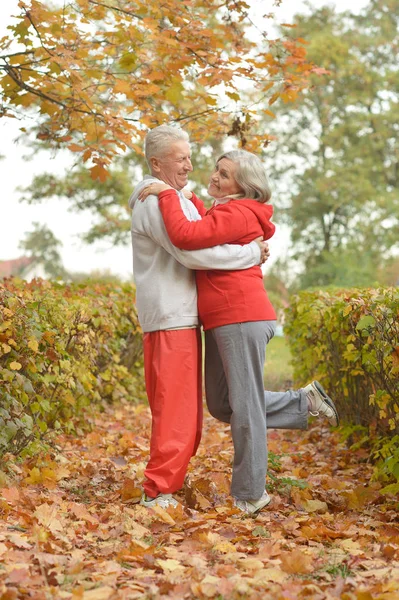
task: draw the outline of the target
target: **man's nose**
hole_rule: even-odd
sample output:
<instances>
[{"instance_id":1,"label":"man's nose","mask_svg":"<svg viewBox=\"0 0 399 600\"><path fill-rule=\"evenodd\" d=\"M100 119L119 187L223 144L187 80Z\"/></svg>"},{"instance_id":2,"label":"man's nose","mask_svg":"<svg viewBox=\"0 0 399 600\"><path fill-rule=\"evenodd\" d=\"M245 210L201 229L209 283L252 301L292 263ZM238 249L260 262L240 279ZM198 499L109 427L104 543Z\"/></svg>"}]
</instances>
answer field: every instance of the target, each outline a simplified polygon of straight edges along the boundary
<instances>
[{"instance_id":1,"label":"man's nose","mask_svg":"<svg viewBox=\"0 0 399 600\"><path fill-rule=\"evenodd\" d=\"M190 159L187 159L185 162L185 170L188 171L193 171L193 168L192 163Z\"/></svg>"}]
</instances>

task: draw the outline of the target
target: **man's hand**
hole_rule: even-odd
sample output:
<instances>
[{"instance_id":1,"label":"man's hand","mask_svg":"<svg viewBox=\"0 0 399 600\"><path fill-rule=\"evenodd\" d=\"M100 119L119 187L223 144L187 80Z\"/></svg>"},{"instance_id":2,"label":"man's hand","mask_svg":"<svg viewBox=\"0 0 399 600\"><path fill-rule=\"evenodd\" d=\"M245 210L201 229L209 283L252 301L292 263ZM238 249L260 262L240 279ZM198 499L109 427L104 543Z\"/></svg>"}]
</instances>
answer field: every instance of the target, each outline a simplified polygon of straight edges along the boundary
<instances>
[{"instance_id":1,"label":"man's hand","mask_svg":"<svg viewBox=\"0 0 399 600\"><path fill-rule=\"evenodd\" d=\"M157 195L161 192L170 189L175 189L170 186L166 184L162 183L153 183L143 188L139 194L138 198L140 201L144 201L149 195Z\"/></svg>"},{"instance_id":2,"label":"man's hand","mask_svg":"<svg viewBox=\"0 0 399 600\"><path fill-rule=\"evenodd\" d=\"M261 253L261 257L260 264L262 264L266 262L270 255L269 244L265 241L262 240L264 239L260 236L254 240L258 245L260 247Z\"/></svg>"}]
</instances>

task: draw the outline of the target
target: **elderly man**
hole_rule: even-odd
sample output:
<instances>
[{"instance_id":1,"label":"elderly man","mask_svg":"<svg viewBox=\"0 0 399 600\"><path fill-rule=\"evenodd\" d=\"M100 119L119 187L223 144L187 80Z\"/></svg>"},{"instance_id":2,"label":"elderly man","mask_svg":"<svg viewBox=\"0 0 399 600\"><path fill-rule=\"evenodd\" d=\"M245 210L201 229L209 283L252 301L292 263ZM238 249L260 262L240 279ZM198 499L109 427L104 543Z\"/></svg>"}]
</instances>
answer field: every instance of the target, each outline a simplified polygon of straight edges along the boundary
<instances>
[{"instance_id":1,"label":"elderly man","mask_svg":"<svg viewBox=\"0 0 399 600\"><path fill-rule=\"evenodd\" d=\"M144 494L140 502L147 507L157 504L164 508L178 504L171 494L182 487L190 458L195 454L201 437L202 421L202 376L201 343L197 310L197 295L194 270L203 269L243 270L260 263L265 257L266 250L258 240L245 246L227 245L189 252L180 250L171 243L166 232L156 196L151 196L143 203L138 200L139 192L151 183L162 181L177 189L183 211L189 220L199 220L200 216L193 203L187 199L182 190L188 182L188 173L193 170L188 134L172 126L160 126L150 131L145 138L145 155L151 173L135 189L129 201L132 213L133 268L137 294L136 298L139 320L144 333L144 362L146 387L152 418L150 457L145 471Z\"/></svg>"}]
</instances>

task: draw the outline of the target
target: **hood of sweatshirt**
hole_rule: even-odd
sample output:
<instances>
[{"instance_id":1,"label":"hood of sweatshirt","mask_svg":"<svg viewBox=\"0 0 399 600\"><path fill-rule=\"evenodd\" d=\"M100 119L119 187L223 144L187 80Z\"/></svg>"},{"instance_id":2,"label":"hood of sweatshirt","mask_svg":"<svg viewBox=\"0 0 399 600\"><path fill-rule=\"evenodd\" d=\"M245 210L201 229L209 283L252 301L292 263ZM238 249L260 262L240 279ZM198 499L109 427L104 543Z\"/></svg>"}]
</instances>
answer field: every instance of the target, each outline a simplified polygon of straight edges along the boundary
<instances>
[{"instance_id":1,"label":"hood of sweatshirt","mask_svg":"<svg viewBox=\"0 0 399 600\"><path fill-rule=\"evenodd\" d=\"M264 232L264 239L270 239L273 235L275 231L275 226L270 220L273 214L273 206L269 204L259 202L255 200L251 199L239 199L231 201L237 203L251 210L256 216Z\"/></svg>"},{"instance_id":2,"label":"hood of sweatshirt","mask_svg":"<svg viewBox=\"0 0 399 600\"><path fill-rule=\"evenodd\" d=\"M135 187L129 199L128 205L132 210L134 206L142 189L146 187L152 183L163 183L162 181L158 179L151 175L145 175L143 180Z\"/></svg>"}]
</instances>

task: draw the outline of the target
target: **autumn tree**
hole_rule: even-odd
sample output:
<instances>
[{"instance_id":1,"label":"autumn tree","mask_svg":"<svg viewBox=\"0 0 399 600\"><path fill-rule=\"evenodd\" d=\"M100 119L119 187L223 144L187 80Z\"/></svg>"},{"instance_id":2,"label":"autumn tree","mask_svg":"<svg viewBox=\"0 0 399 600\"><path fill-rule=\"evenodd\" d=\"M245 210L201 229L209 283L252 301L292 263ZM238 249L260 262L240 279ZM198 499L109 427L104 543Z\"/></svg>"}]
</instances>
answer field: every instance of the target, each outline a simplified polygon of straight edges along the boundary
<instances>
[{"instance_id":1,"label":"autumn tree","mask_svg":"<svg viewBox=\"0 0 399 600\"><path fill-rule=\"evenodd\" d=\"M292 243L289 254L303 267L301 286L340 285L369 285L382 280L385 261L399 245L399 159L397 149L399 114L399 75L397 66L398 32L398 0L372 0L360 14L336 13L330 6L312 11L311 15L297 15L295 19L298 25L295 34L309 40L308 51L309 58L328 70L328 74L313 81L312 88L303 92L301 101L275 108L277 118L268 131L277 135L269 158L269 148L264 152L272 176L275 202L278 207L276 220L285 219L292 229Z\"/></svg>"},{"instance_id":2,"label":"autumn tree","mask_svg":"<svg viewBox=\"0 0 399 600\"><path fill-rule=\"evenodd\" d=\"M104 182L97 179L93 180L88 170L83 166L78 165L67 171L64 175L58 176L53 173L42 173L34 177L32 181L26 189L20 190L22 200L30 204L39 204L47 200L56 201L64 198L69 202L70 210L75 213L90 211L93 216L93 226L81 236L83 241L90 244L100 240L113 244L126 244L130 242L130 235L131 213L127 201L136 182L141 179L147 167L143 156L134 152L130 152L121 157L116 157L109 169L109 175ZM216 159L222 152L222 139L209 138L206 144L192 143L194 172L190 176L190 188L206 200L205 194L210 173Z\"/></svg>"},{"instance_id":3,"label":"autumn tree","mask_svg":"<svg viewBox=\"0 0 399 600\"><path fill-rule=\"evenodd\" d=\"M303 41L268 40L265 32L258 31L256 41L248 14L249 6L244 0L166 0L162 2L135 0L75 0L53 4L36 0L20 0L20 11L7 36L0 40L0 65L1 115L12 117L29 114L33 125L24 123L25 130L52 148L68 147L90 168L92 177L105 180L109 166L115 156L130 149L141 152L141 141L146 129L166 121L179 123L191 132L193 139L204 140L213 135L233 134L252 147L267 140L267 135L250 136L260 100L266 96L289 95L292 99L308 84L308 78L314 67L306 59ZM256 89L257 99L250 107L240 103L240 90L244 86Z\"/></svg>"}]
</instances>

